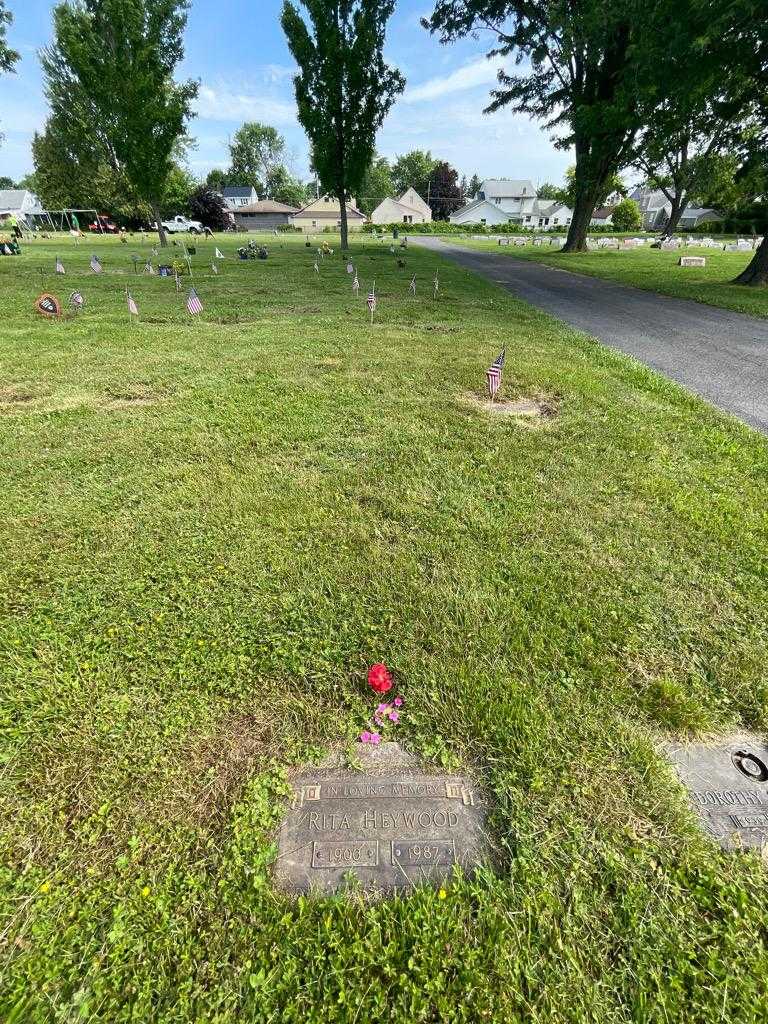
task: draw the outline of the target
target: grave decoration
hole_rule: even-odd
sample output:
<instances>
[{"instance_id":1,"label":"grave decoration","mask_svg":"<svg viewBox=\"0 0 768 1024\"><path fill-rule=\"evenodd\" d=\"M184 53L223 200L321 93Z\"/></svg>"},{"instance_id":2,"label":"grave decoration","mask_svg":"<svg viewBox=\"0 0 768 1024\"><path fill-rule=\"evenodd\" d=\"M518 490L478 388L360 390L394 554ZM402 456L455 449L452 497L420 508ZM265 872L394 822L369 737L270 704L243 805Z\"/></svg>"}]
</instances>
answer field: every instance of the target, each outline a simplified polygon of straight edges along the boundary
<instances>
[{"instance_id":1,"label":"grave decoration","mask_svg":"<svg viewBox=\"0 0 768 1024\"><path fill-rule=\"evenodd\" d=\"M35 300L35 308L41 315L51 318L59 317L62 312L61 302L57 297L49 293L43 293Z\"/></svg>"},{"instance_id":2,"label":"grave decoration","mask_svg":"<svg viewBox=\"0 0 768 1024\"><path fill-rule=\"evenodd\" d=\"M734 735L719 744L670 745L664 749L688 793L692 805L706 833L724 849L734 850L752 848L762 849L768 845L768 746L754 735Z\"/></svg>"},{"instance_id":3,"label":"grave decoration","mask_svg":"<svg viewBox=\"0 0 768 1024\"><path fill-rule=\"evenodd\" d=\"M486 829L488 801L481 789L466 776L429 774L420 766L419 759L385 736L400 723L405 701L398 695L391 700L378 703L369 726L361 733L355 753L356 771L341 757L331 757L312 773L305 773L293 781L293 799L279 833L275 878L277 885L290 892L322 895L336 892L351 885L359 885L369 892L391 894L422 884L439 884L450 877L456 864L468 873L489 859L489 842ZM393 690L394 682L388 668L382 663L370 667L368 684L378 696Z\"/></svg>"}]
</instances>

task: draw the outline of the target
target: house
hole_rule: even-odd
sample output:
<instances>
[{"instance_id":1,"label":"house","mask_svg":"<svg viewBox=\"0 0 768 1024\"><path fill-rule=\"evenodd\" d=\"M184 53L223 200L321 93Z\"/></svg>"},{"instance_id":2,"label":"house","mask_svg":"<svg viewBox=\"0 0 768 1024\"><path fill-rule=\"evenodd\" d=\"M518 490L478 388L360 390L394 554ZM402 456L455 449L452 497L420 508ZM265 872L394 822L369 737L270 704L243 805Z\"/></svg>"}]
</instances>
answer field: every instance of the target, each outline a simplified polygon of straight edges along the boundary
<instances>
[{"instance_id":1,"label":"house","mask_svg":"<svg viewBox=\"0 0 768 1024\"><path fill-rule=\"evenodd\" d=\"M704 208L693 206L687 208L683 213L679 222L679 226L681 230L691 230L706 223L722 222L724 218L722 214L711 208Z\"/></svg>"},{"instance_id":2,"label":"house","mask_svg":"<svg viewBox=\"0 0 768 1024\"><path fill-rule=\"evenodd\" d=\"M645 230L660 230L664 228L671 213L672 205L670 201L661 190L655 190L645 186L637 187L629 196L637 202L641 212L642 220L642 225Z\"/></svg>"},{"instance_id":3,"label":"house","mask_svg":"<svg viewBox=\"0 0 768 1024\"><path fill-rule=\"evenodd\" d=\"M615 207L611 206L603 206L595 209L592 217L590 221L590 226L598 227L599 226L612 226L612 214Z\"/></svg>"},{"instance_id":4,"label":"house","mask_svg":"<svg viewBox=\"0 0 768 1024\"><path fill-rule=\"evenodd\" d=\"M35 228L35 218L44 218L48 221L48 215L37 196L31 191L24 189L1 189L0 194L0 221L10 216L15 218L20 222L27 225L30 230Z\"/></svg>"},{"instance_id":5,"label":"house","mask_svg":"<svg viewBox=\"0 0 768 1024\"><path fill-rule=\"evenodd\" d=\"M262 200L252 204L240 207L232 211L232 216L236 229L242 231L257 231L270 230L293 224L293 218L299 212L297 208L271 200Z\"/></svg>"},{"instance_id":6,"label":"house","mask_svg":"<svg viewBox=\"0 0 768 1024\"><path fill-rule=\"evenodd\" d=\"M309 233L316 233L327 227L333 230L340 228L341 208L338 198L325 195L311 202L297 212L293 218L293 224L304 232ZM348 228L351 231L360 231L366 220L365 216L356 206L354 199L350 199L346 204Z\"/></svg>"},{"instance_id":7,"label":"house","mask_svg":"<svg viewBox=\"0 0 768 1024\"><path fill-rule=\"evenodd\" d=\"M252 205L258 202L258 196L255 188L251 186L231 186L222 188L221 193L226 205L227 209L232 210Z\"/></svg>"},{"instance_id":8,"label":"house","mask_svg":"<svg viewBox=\"0 0 768 1024\"><path fill-rule=\"evenodd\" d=\"M432 212L429 206L413 188L409 188L399 199L385 198L373 212L370 217L371 223L378 224L402 223L409 224L426 223L432 221Z\"/></svg>"},{"instance_id":9,"label":"house","mask_svg":"<svg viewBox=\"0 0 768 1024\"><path fill-rule=\"evenodd\" d=\"M530 228L567 227L570 223L573 213L566 205L552 200L541 200L536 197L536 189L533 181L522 179L488 179L482 183L476 198L450 216L450 222L456 224L483 224L492 226L514 224Z\"/></svg>"}]
</instances>

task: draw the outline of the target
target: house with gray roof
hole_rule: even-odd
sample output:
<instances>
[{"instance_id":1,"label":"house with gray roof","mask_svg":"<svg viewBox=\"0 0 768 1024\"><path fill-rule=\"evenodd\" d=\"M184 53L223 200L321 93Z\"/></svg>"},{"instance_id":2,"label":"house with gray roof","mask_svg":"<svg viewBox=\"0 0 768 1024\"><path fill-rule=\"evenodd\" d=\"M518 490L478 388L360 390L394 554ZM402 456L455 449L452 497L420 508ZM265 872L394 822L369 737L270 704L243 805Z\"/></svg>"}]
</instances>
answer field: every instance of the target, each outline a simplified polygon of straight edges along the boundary
<instances>
[{"instance_id":1,"label":"house with gray roof","mask_svg":"<svg viewBox=\"0 0 768 1024\"><path fill-rule=\"evenodd\" d=\"M228 186L221 189L221 194L225 202L227 209L233 211L246 206L250 206L258 202L258 197L256 189L251 186Z\"/></svg>"},{"instance_id":2,"label":"house with gray roof","mask_svg":"<svg viewBox=\"0 0 768 1024\"><path fill-rule=\"evenodd\" d=\"M9 216L11 216L27 224L31 229L34 225L36 217L47 218L47 214L36 194L26 189L1 189L0 194L0 221Z\"/></svg>"},{"instance_id":3,"label":"house with gray roof","mask_svg":"<svg viewBox=\"0 0 768 1024\"><path fill-rule=\"evenodd\" d=\"M488 179L483 181L475 199L453 213L449 219L453 224L469 224L476 223L494 226L513 224L528 228L551 227L566 227L570 222L573 213L563 204L548 200L538 200L535 184L529 179Z\"/></svg>"}]
</instances>

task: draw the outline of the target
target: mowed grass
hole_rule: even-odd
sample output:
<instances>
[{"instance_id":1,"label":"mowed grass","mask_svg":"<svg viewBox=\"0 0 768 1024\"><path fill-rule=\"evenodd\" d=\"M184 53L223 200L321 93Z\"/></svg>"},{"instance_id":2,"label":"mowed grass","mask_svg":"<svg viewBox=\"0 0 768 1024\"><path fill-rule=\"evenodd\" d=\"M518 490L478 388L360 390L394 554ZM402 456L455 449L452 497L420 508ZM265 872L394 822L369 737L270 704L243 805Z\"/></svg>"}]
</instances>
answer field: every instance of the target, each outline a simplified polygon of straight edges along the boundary
<instances>
[{"instance_id":1,"label":"mowed grass","mask_svg":"<svg viewBox=\"0 0 768 1024\"><path fill-rule=\"evenodd\" d=\"M212 274L213 243L199 243L192 267L205 314L192 321L171 281L132 275L131 252L149 255L149 241L38 242L0 263L0 531L2 729L0 1018L18 1022L454 1022L758 1022L768 1015L765 872L757 855L723 855L701 835L657 744L664 738L765 726L768 587L767 440L662 379L425 250L410 251L400 269L385 244L354 242L362 292L356 300L339 253L311 269L317 254L298 241L269 239L268 262L236 262L232 238L217 239L229 258ZM365 668L381 658L397 672L406 706L397 737L431 763L469 770L495 794L493 829L501 853L494 870L391 901L290 899L271 887L270 866L289 773L354 738L370 711ZM548 397L559 414L538 427L487 415L463 400L482 389L484 368L506 344L505 393ZM60 296L81 287L88 306L78 317L43 322L32 309L42 276ZM379 308L371 328L364 296L375 277ZM125 285L131 285L143 321L128 322ZM86 266L95 250L105 265L98 278ZM430 280L440 267L440 295L433 300ZM68 274L51 273L58 252Z\"/></svg>"},{"instance_id":2,"label":"mowed grass","mask_svg":"<svg viewBox=\"0 0 768 1024\"><path fill-rule=\"evenodd\" d=\"M499 246L496 240L459 239L460 243L473 248L507 254L511 257L534 260L554 267L618 282L636 287L760 317L768 317L768 287L748 287L731 283L752 260L753 252L732 253L697 246L685 247L674 251L650 249L647 242L645 247L628 250L604 249L580 253L562 253L554 246ZM705 256L706 267L679 267L678 262L681 255ZM452 235L447 241L455 241Z\"/></svg>"}]
</instances>

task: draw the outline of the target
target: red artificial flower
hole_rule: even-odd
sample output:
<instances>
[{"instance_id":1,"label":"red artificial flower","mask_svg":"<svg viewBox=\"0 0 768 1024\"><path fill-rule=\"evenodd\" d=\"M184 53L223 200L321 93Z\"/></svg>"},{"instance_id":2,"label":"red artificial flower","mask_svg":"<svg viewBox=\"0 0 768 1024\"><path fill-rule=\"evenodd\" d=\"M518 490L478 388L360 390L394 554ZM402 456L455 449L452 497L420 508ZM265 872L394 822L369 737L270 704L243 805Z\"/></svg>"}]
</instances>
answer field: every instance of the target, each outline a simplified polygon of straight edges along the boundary
<instances>
[{"instance_id":1,"label":"red artificial flower","mask_svg":"<svg viewBox=\"0 0 768 1024\"><path fill-rule=\"evenodd\" d=\"M381 663L376 663L369 668L368 677L368 684L377 694L383 694L392 689L393 683L390 673L385 664Z\"/></svg>"}]
</instances>

